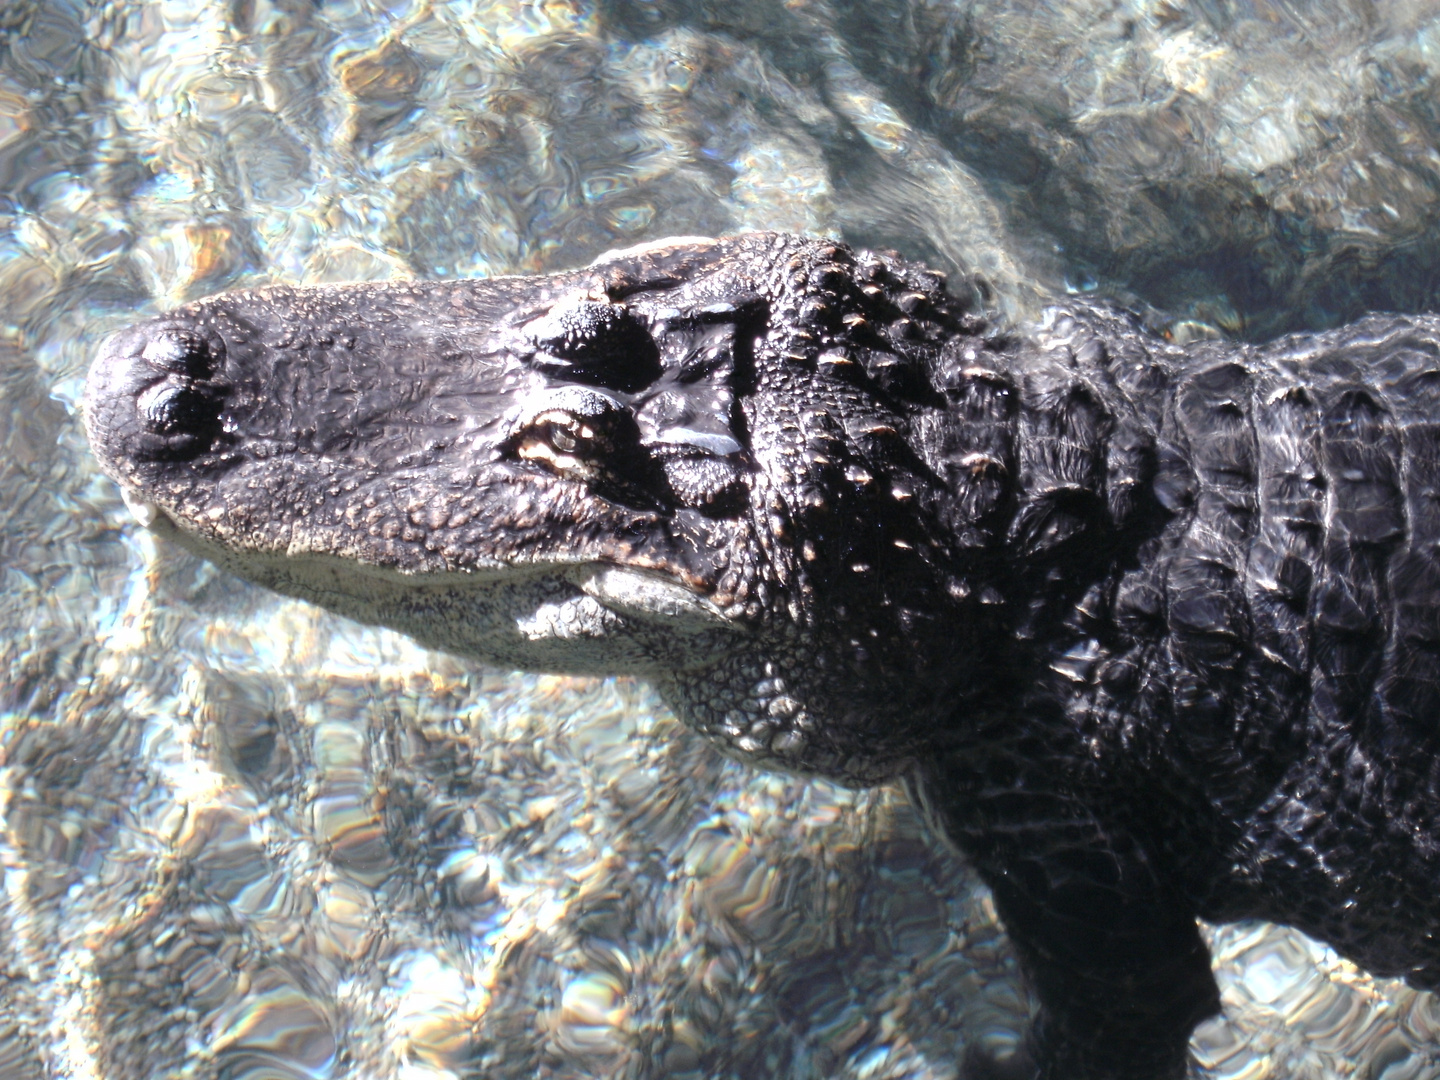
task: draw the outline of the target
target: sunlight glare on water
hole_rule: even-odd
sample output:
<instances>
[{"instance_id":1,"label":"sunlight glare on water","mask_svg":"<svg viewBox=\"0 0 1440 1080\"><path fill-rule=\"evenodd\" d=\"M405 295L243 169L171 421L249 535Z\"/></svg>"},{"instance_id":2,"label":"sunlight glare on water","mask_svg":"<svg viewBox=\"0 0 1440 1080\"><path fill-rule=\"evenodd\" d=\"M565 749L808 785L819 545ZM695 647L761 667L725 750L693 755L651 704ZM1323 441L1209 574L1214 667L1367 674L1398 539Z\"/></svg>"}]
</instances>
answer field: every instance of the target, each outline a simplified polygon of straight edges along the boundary
<instances>
[{"instance_id":1,"label":"sunlight glare on water","mask_svg":"<svg viewBox=\"0 0 1440 1080\"><path fill-rule=\"evenodd\" d=\"M134 318L231 286L541 272L650 238L772 228L834 234L986 277L996 308L1022 318L1068 288L1122 297L1178 336L1252 335L1333 324L1368 308L1434 307L1440 124L1433 110L1440 24L1424 4L988 0L734 1L9 0L0 6L0 736L0 927L0 1075L8 1079L668 1077L907 1078L1003 1077L1027 1018L1014 961L983 887L923 830L898 791L859 792L745 771L691 738L643 684L489 672L244 585L139 531L89 457L75 405L98 339ZM1211 932L1226 1014L1195 1034L1198 1076L1440 1078L1440 1006L1397 982L1371 979L1317 945L1264 923Z\"/></svg>"}]
</instances>

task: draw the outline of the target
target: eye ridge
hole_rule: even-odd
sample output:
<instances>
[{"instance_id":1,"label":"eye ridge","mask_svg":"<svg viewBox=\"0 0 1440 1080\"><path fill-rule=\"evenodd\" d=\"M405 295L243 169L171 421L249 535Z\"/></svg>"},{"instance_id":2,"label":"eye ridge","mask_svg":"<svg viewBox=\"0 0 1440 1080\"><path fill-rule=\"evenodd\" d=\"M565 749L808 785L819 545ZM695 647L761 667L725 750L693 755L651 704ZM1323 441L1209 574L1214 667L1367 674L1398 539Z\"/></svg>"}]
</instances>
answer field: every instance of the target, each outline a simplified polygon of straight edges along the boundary
<instances>
[{"instance_id":1,"label":"eye ridge","mask_svg":"<svg viewBox=\"0 0 1440 1080\"><path fill-rule=\"evenodd\" d=\"M522 334L534 351L530 363L544 372L562 376L566 379L634 393L658 379L662 369L659 347L653 337L650 324L625 305L584 295L562 299L550 311L525 325Z\"/></svg>"}]
</instances>

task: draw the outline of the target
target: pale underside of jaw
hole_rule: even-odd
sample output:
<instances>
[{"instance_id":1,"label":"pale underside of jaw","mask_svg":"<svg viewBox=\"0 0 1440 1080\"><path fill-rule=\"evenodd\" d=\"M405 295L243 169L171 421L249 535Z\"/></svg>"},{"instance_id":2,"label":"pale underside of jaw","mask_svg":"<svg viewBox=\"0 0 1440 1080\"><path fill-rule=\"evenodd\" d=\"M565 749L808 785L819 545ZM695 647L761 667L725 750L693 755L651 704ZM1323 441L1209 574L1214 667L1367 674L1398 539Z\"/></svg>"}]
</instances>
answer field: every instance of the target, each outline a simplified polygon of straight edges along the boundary
<instances>
[{"instance_id":1,"label":"pale underside of jaw","mask_svg":"<svg viewBox=\"0 0 1440 1080\"><path fill-rule=\"evenodd\" d=\"M526 575L553 573L579 589L579 594L563 600L542 604L532 613L516 618L516 630L526 639L594 637L604 633L618 617L660 622L680 633L730 625L729 618L715 602L669 578L651 572L604 563L547 564L531 561L479 571L453 571L457 583L483 589L486 581L518 573ZM151 530L163 521L177 531L188 532L183 525L132 487L120 485L122 501L139 525ZM356 576L382 576L402 580L416 576L355 562L352 568Z\"/></svg>"}]
</instances>

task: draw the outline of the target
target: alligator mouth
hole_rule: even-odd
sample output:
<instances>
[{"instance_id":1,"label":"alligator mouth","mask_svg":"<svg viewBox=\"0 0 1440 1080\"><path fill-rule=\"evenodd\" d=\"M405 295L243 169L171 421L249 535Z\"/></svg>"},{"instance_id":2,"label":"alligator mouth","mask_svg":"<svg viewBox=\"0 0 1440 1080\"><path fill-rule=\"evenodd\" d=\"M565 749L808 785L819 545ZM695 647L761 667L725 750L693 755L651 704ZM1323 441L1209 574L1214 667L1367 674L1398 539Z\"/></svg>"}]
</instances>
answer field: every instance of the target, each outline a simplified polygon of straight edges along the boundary
<instances>
[{"instance_id":1,"label":"alligator mouth","mask_svg":"<svg viewBox=\"0 0 1440 1080\"><path fill-rule=\"evenodd\" d=\"M340 571L363 591L365 581L411 590L442 589L448 592L482 592L502 582L513 583L518 577L569 589L572 601L585 596L619 616L657 621L673 632L717 626L733 627L733 622L708 593L704 583L690 575L675 576L644 565L622 565L605 561L556 559L478 565L465 571L411 572L384 565L355 561L327 553L308 552L258 557L267 565L267 576L299 580L313 579L319 570ZM146 501L135 490L121 486L122 499L139 525L223 566L235 563L233 553L185 527L157 504ZM544 637L542 619L533 616L519 620L522 632L533 638ZM253 567L238 567L243 576L255 576Z\"/></svg>"},{"instance_id":2,"label":"alligator mouth","mask_svg":"<svg viewBox=\"0 0 1440 1080\"><path fill-rule=\"evenodd\" d=\"M595 675L626 673L648 675L713 661L743 641L749 628L745 618L720 606L706 582L677 563L640 557L624 563L577 554L476 562L464 569L404 569L392 564L318 550L240 550L188 527L159 505L122 486L125 501L143 525L161 537L261 587L306 600L359 621L396 628L426 646L507 667Z\"/></svg>"}]
</instances>

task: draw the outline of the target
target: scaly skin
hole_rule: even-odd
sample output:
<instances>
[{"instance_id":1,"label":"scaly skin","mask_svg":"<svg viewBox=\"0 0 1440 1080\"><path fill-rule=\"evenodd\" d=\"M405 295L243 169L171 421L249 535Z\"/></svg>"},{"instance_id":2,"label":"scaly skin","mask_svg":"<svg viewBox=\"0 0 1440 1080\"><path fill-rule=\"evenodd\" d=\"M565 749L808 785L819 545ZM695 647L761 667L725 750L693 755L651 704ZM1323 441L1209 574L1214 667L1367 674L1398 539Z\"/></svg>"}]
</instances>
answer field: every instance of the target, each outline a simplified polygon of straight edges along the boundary
<instances>
[{"instance_id":1,"label":"scaly skin","mask_svg":"<svg viewBox=\"0 0 1440 1080\"><path fill-rule=\"evenodd\" d=\"M989 882L1041 1008L1034 1039L1041 1076L1057 1080L1180 1077L1189 1031L1219 1003L1195 921L1261 917L1297 925L1375 973L1440 985L1437 724L1440 707L1440 319L1388 315L1263 346L1164 343L1123 313L1077 300L1049 311L1043 325L1002 333L980 316L974 291L900 259L791 235L666 241L548 277L248 291L191 304L110 339L90 376L86 418L96 455L151 526L242 576L457 653L532 670L636 673L655 680L685 720L736 759L861 786L902 778L916 803Z\"/></svg>"}]
</instances>

